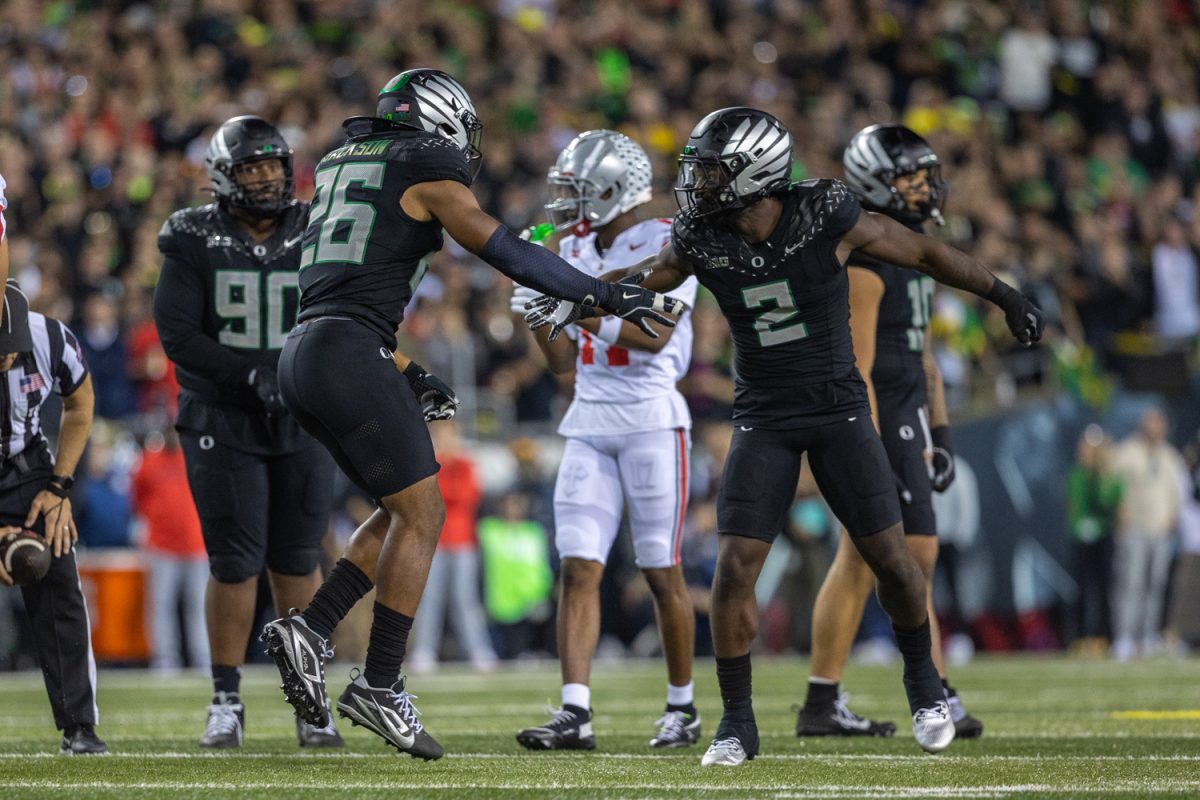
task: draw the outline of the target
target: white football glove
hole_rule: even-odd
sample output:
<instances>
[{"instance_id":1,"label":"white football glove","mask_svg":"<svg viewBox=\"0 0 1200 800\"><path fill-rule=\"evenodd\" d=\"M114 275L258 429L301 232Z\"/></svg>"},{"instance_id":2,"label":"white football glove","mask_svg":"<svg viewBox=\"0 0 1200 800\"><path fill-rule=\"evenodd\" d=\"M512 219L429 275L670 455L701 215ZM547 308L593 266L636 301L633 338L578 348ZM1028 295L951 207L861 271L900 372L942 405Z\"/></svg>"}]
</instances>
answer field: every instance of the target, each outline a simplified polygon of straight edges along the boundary
<instances>
[{"instance_id":1,"label":"white football glove","mask_svg":"<svg viewBox=\"0 0 1200 800\"><path fill-rule=\"evenodd\" d=\"M514 284L510 302L510 308L513 313L525 316L529 311L528 304L542 295L532 289L518 284Z\"/></svg>"}]
</instances>

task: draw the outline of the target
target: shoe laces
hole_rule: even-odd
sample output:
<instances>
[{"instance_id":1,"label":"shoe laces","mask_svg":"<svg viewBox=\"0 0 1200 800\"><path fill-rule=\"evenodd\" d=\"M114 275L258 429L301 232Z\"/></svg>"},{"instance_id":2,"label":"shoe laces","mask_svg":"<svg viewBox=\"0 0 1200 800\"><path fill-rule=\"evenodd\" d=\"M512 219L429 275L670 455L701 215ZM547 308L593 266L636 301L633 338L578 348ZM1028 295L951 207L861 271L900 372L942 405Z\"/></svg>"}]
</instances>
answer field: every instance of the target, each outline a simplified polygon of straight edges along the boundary
<instances>
[{"instance_id":1,"label":"shoe laces","mask_svg":"<svg viewBox=\"0 0 1200 800\"><path fill-rule=\"evenodd\" d=\"M685 728L689 721L684 712L677 710L671 710L666 712L654 723L658 728L658 738L672 738L677 739L685 737Z\"/></svg>"},{"instance_id":2,"label":"shoe laces","mask_svg":"<svg viewBox=\"0 0 1200 800\"><path fill-rule=\"evenodd\" d=\"M208 707L208 718L205 730L205 736L211 737L236 733L240 723L237 714L238 705L230 704L213 704Z\"/></svg>"},{"instance_id":3,"label":"shoe laces","mask_svg":"<svg viewBox=\"0 0 1200 800\"><path fill-rule=\"evenodd\" d=\"M708 752L713 753L727 753L734 754L744 751L744 747L739 739L735 737L715 738L709 748Z\"/></svg>"},{"instance_id":4,"label":"shoe laces","mask_svg":"<svg viewBox=\"0 0 1200 800\"><path fill-rule=\"evenodd\" d=\"M405 720L412 728L414 734L418 734L423 730L423 726L419 720L421 713L411 701L419 697L405 690L405 681L401 680L392 686L390 691L391 701Z\"/></svg>"},{"instance_id":5,"label":"shoe laces","mask_svg":"<svg viewBox=\"0 0 1200 800\"><path fill-rule=\"evenodd\" d=\"M579 716L573 712L565 708L557 708L547 704L545 711L552 716L550 721L542 727L560 733L577 726L580 720Z\"/></svg>"},{"instance_id":6,"label":"shoe laces","mask_svg":"<svg viewBox=\"0 0 1200 800\"><path fill-rule=\"evenodd\" d=\"M833 706L835 718L842 722L853 724L861 724L865 719L856 714L848 708L848 703L850 699L850 694L846 692L842 692L834 702Z\"/></svg>"},{"instance_id":7,"label":"shoe laces","mask_svg":"<svg viewBox=\"0 0 1200 800\"><path fill-rule=\"evenodd\" d=\"M294 608L289 610L289 617L297 621L312 637L316 639L317 646L313 649L318 651L323 662L331 661L334 656L334 647L327 639L311 629L302 615L297 609Z\"/></svg>"},{"instance_id":8,"label":"shoe laces","mask_svg":"<svg viewBox=\"0 0 1200 800\"><path fill-rule=\"evenodd\" d=\"M913 716L914 725L927 722L943 722L949 718L949 710L947 705L944 701L940 701L931 707L918 709Z\"/></svg>"}]
</instances>

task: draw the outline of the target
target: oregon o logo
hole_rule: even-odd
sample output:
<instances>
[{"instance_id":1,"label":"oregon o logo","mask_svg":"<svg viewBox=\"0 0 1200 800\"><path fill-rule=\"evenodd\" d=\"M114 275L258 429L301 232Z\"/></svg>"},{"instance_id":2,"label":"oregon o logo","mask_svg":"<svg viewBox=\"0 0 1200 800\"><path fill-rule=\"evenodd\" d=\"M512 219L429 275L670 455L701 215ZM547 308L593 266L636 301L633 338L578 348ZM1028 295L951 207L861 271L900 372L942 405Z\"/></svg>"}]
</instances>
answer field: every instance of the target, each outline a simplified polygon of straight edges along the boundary
<instances>
[{"instance_id":1,"label":"oregon o logo","mask_svg":"<svg viewBox=\"0 0 1200 800\"><path fill-rule=\"evenodd\" d=\"M751 260L752 267L757 268L762 268L765 263L765 259L761 256L754 256Z\"/></svg>"},{"instance_id":2,"label":"oregon o logo","mask_svg":"<svg viewBox=\"0 0 1200 800\"><path fill-rule=\"evenodd\" d=\"M902 439L906 441L910 441L913 440L915 435L912 427L908 425L902 425L899 430L899 434Z\"/></svg>"},{"instance_id":3,"label":"oregon o logo","mask_svg":"<svg viewBox=\"0 0 1200 800\"><path fill-rule=\"evenodd\" d=\"M215 445L215 439L210 435L202 435L199 440L199 445L202 450L211 450Z\"/></svg>"}]
</instances>

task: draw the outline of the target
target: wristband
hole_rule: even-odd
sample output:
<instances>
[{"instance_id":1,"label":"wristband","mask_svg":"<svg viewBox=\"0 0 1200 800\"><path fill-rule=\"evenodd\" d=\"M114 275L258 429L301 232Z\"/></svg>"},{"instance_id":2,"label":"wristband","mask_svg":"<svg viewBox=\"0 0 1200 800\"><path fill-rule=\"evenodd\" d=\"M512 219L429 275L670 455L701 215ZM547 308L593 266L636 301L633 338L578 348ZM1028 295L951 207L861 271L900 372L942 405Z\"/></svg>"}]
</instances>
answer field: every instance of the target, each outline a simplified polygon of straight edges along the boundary
<instances>
[{"instance_id":1,"label":"wristband","mask_svg":"<svg viewBox=\"0 0 1200 800\"><path fill-rule=\"evenodd\" d=\"M607 316L600 319L596 334L596 338L609 344L616 344L619 339L624 321L618 317L612 316Z\"/></svg>"},{"instance_id":2,"label":"wristband","mask_svg":"<svg viewBox=\"0 0 1200 800\"><path fill-rule=\"evenodd\" d=\"M410 381L416 380L422 377L427 372L414 360L410 360L409 364L404 370L402 374Z\"/></svg>"},{"instance_id":3,"label":"wristband","mask_svg":"<svg viewBox=\"0 0 1200 800\"><path fill-rule=\"evenodd\" d=\"M67 498L74 483L74 478L71 476L52 475L49 480L45 489L59 498Z\"/></svg>"}]
</instances>

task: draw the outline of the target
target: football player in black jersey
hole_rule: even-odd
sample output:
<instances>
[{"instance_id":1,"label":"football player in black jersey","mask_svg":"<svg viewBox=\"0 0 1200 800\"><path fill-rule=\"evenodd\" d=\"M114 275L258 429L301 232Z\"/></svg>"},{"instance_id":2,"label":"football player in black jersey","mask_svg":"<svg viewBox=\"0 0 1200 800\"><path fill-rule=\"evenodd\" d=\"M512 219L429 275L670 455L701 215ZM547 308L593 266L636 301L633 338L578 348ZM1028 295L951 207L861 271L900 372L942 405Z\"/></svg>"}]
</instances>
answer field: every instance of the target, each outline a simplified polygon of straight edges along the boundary
<instances>
[{"instance_id":1,"label":"football player in black jersey","mask_svg":"<svg viewBox=\"0 0 1200 800\"><path fill-rule=\"evenodd\" d=\"M334 464L325 451L283 407L275 374L280 350L297 313L300 247L309 208L293 198L292 152L275 127L257 116L239 116L222 123L210 141L206 163L216 203L173 213L158 235L164 260L154 302L155 319L166 355L176 364L180 388L178 427L210 563L206 608L214 691L201 747L234 748L241 746L245 712L239 694L240 673L252 627L260 572L266 567L279 613L307 604L321 582L318 560L332 502ZM342 742L332 724L312 725L297 717L297 733L301 746L340 746Z\"/></svg>"},{"instance_id":2,"label":"football player in black jersey","mask_svg":"<svg viewBox=\"0 0 1200 800\"><path fill-rule=\"evenodd\" d=\"M790 185L792 137L777 119L757 109L729 108L711 113L695 127L681 157L672 245L631 270L624 280L665 292L693 274L712 292L730 325L736 348L735 428L718 499L719 553L713 588L711 620L724 715L702 765L738 765L758 754L758 734L751 705L750 646L757 632L756 579L794 498L803 453L807 452L817 484L876 577L880 602L891 618L904 663L904 681L918 744L932 753L946 748L955 736L943 688L931 658L924 574L905 543L899 501L886 452L872 422L866 387L856 369L850 329L846 259L853 250L927 274L944 283L986 297L1004 310L1010 330L1025 345L1039 339L1045 321L1036 307L965 254L879 214L862 211L855 195L839 180L815 180ZM541 308L530 324L562 327L580 317L581 310L567 302Z\"/></svg>"},{"instance_id":3,"label":"football player in black jersey","mask_svg":"<svg viewBox=\"0 0 1200 800\"><path fill-rule=\"evenodd\" d=\"M326 155L317 166L311 216L302 244L299 323L289 336L279 362L283 401L305 428L323 442L349 478L375 498L380 508L353 536L346 553L304 611L270 623L262 635L279 665L287 698L315 725L326 720L323 668L329 633L351 607L375 584L377 595L365 666L336 701L340 713L375 733L399 750L429 760L445 752L420 723L400 673L411 628L443 521L444 507L436 480L437 464L421 409L404 379L428 395L428 378L417 364L394 359L395 334L406 306L447 231L459 244L523 285L542 292L603 307L656 336L650 320L673 325L661 312L677 315L683 304L641 288L605 283L577 271L544 248L524 241L481 210L470 188L481 160L482 126L466 91L453 77L433 69L413 69L395 76L380 92L374 116L346 120L347 142Z\"/></svg>"},{"instance_id":4,"label":"football player in black jersey","mask_svg":"<svg viewBox=\"0 0 1200 800\"><path fill-rule=\"evenodd\" d=\"M958 738L975 738L982 735L982 723L967 714L947 680L930 585L938 551L931 491L946 491L955 476L942 381L926 336L934 285L933 278L855 250L848 258L851 328L857 367L867 387L873 414L895 476L907 542L925 576L934 663L941 677ZM868 720L851 713L839 695L839 682L875 576L843 531L836 556L819 593L813 611L813 645L807 698L797 720L797 736L891 736L896 729L893 723ZM945 192L939 158L924 139L902 125L871 125L854 136L843 155L846 180L864 208L888 216L917 233L930 218L942 223L940 208Z\"/></svg>"}]
</instances>

